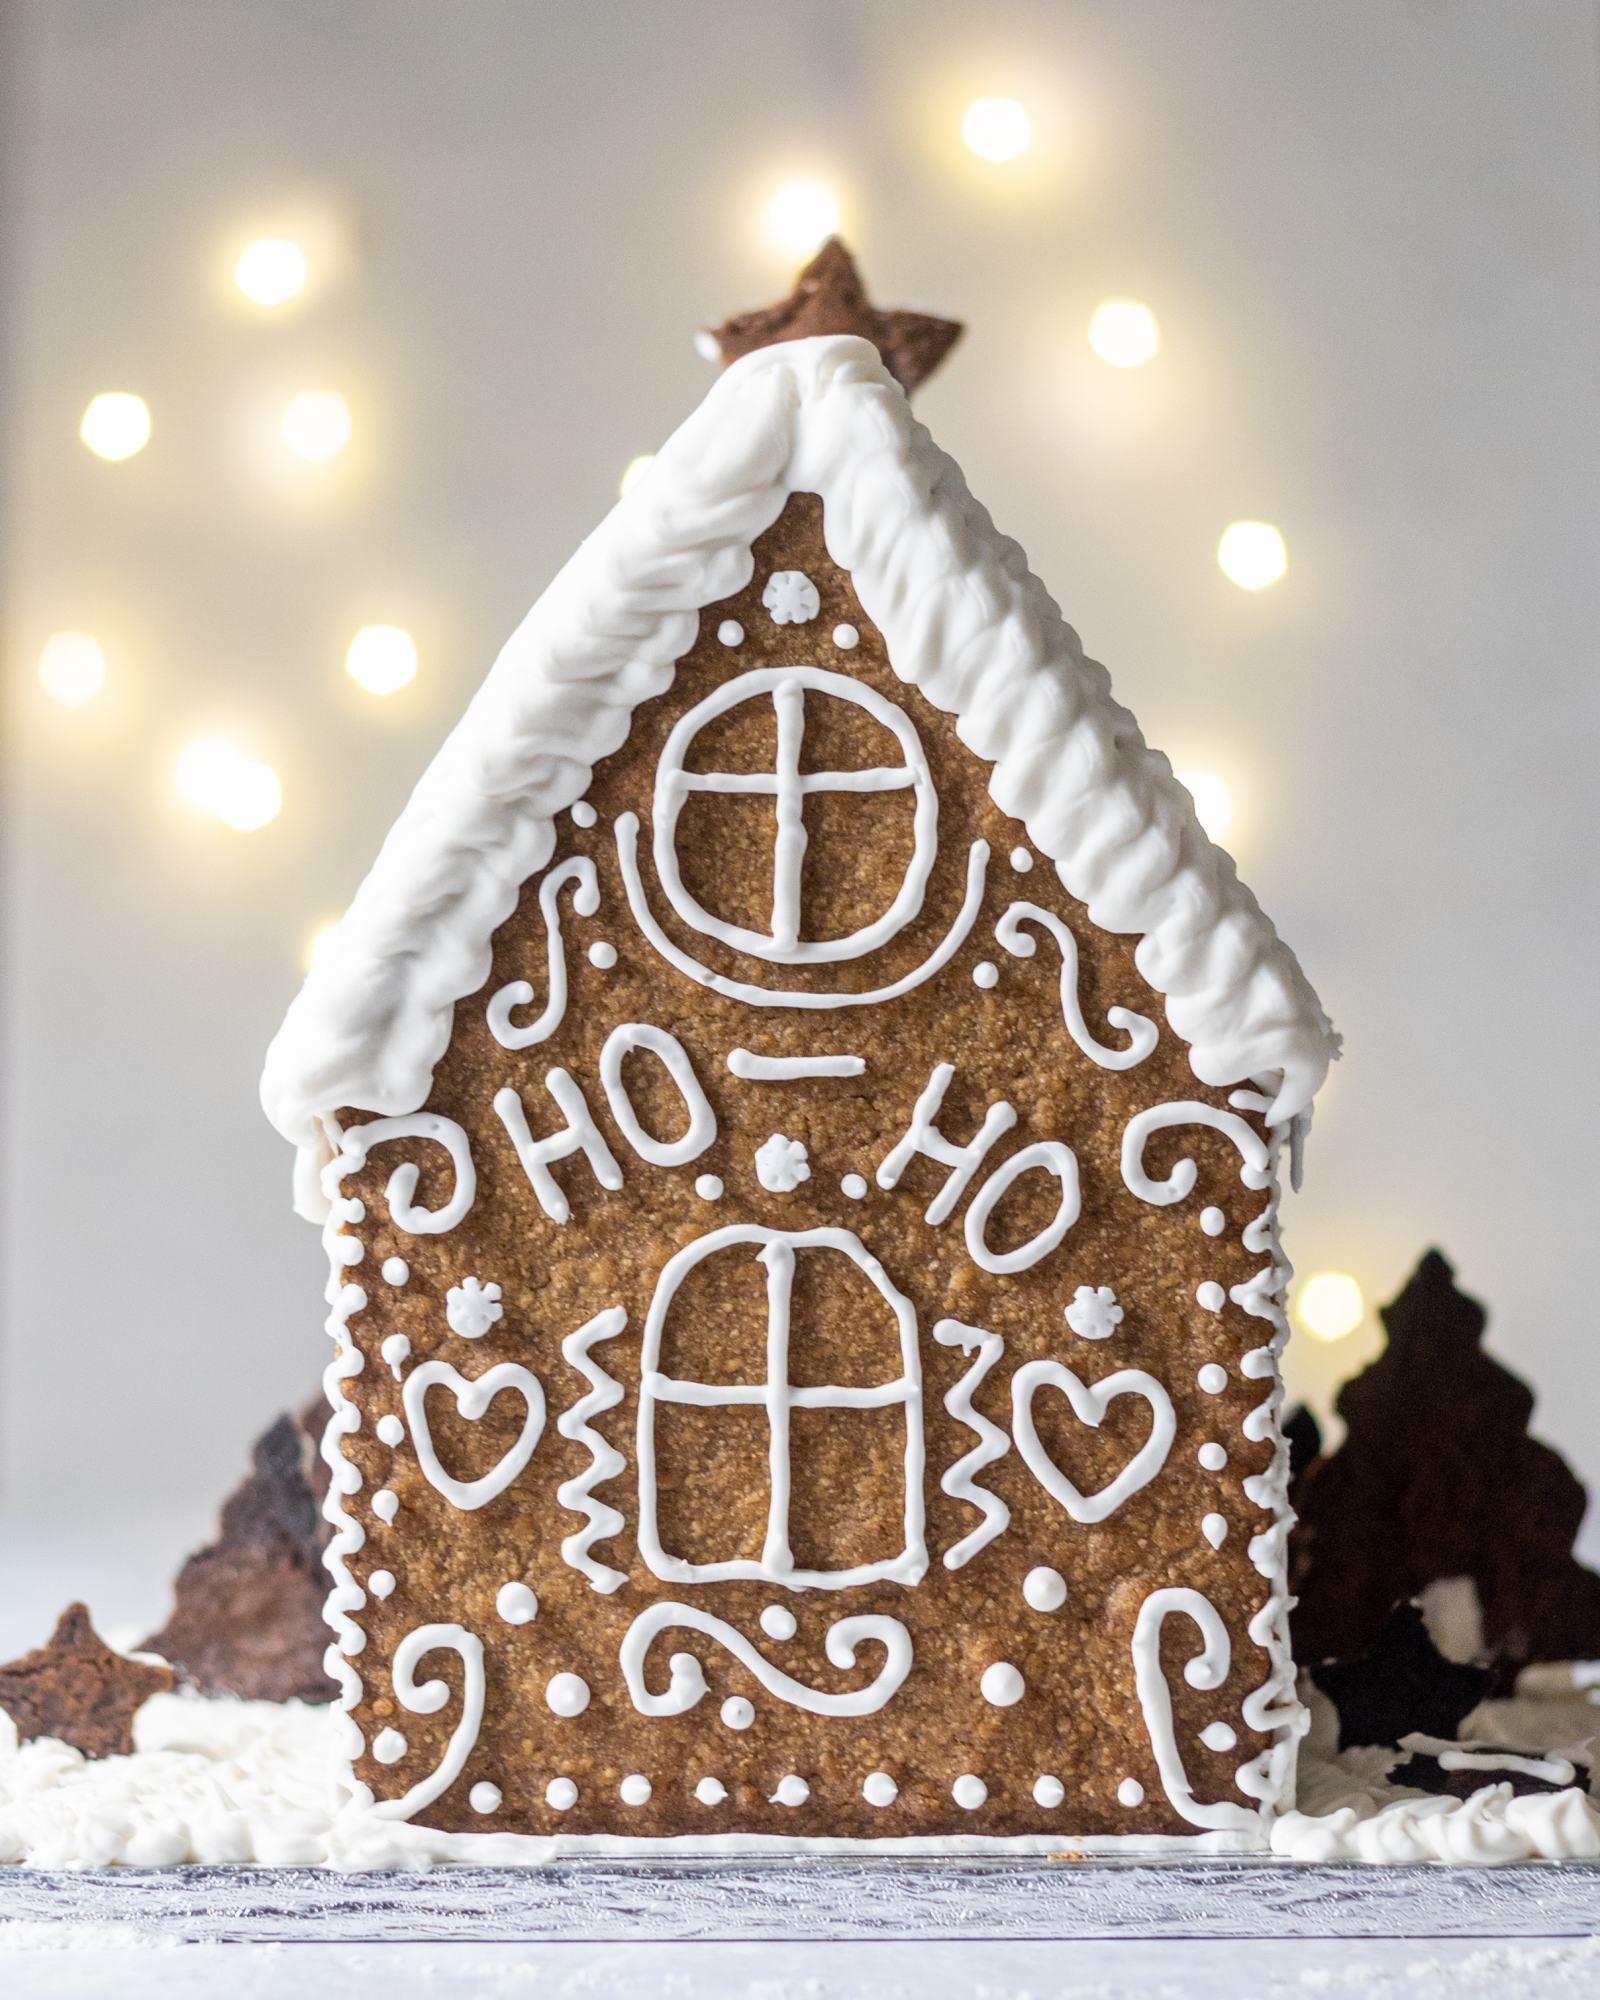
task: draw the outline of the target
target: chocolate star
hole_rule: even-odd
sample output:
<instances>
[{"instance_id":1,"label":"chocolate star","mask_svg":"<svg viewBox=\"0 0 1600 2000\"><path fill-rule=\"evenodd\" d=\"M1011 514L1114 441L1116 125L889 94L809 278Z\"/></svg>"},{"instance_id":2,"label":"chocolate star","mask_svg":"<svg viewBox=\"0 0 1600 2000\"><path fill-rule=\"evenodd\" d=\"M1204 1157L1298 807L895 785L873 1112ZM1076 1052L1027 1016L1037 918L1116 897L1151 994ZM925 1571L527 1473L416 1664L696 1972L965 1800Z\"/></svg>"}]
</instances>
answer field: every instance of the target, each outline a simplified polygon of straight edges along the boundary
<instances>
[{"instance_id":1,"label":"chocolate star","mask_svg":"<svg viewBox=\"0 0 1600 2000\"><path fill-rule=\"evenodd\" d=\"M856 334L876 346L886 366L908 394L929 375L962 334L962 323L902 310L883 311L870 304L851 253L838 238L830 238L799 276L791 296L774 305L734 315L719 327L707 330L705 339L725 365L761 347L783 341L830 334Z\"/></svg>"},{"instance_id":2,"label":"chocolate star","mask_svg":"<svg viewBox=\"0 0 1600 2000\"><path fill-rule=\"evenodd\" d=\"M130 1660L107 1647L93 1629L86 1606L75 1602L63 1613L48 1644L0 1668L0 1707L12 1718L22 1742L45 1736L61 1739L92 1759L133 1752L132 1722L136 1710L152 1694L169 1690L174 1685L171 1670Z\"/></svg>"},{"instance_id":3,"label":"chocolate star","mask_svg":"<svg viewBox=\"0 0 1600 2000\"><path fill-rule=\"evenodd\" d=\"M1495 1678L1490 1669L1447 1661L1432 1643L1419 1605L1406 1602L1395 1607L1366 1650L1350 1661L1326 1662L1311 1669L1311 1679L1333 1703L1339 1714L1339 1749L1369 1745L1398 1746L1405 1735L1416 1733L1439 1739L1453 1739L1463 1719L1489 1694Z\"/></svg>"}]
</instances>

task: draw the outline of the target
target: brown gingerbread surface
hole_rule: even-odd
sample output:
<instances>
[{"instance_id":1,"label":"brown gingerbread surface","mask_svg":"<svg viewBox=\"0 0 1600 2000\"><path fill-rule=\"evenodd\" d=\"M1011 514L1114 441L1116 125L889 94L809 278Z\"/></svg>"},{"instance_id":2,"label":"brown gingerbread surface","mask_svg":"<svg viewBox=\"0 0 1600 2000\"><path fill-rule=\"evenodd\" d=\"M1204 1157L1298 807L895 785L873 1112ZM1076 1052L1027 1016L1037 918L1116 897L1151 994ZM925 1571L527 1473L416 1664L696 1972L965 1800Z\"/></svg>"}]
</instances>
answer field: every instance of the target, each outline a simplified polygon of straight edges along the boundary
<instances>
[{"instance_id":1,"label":"brown gingerbread surface","mask_svg":"<svg viewBox=\"0 0 1600 2000\"><path fill-rule=\"evenodd\" d=\"M1133 1623L1152 1592L1181 1585L1204 1592L1229 1630L1233 1664L1210 1692L1183 1679L1201 1638L1187 1617L1167 1618L1159 1647L1179 1751L1197 1797L1249 1806L1234 1772L1267 1745L1239 1713L1270 1667L1246 1629L1268 1594L1247 1550L1271 1519L1244 1491L1274 1452L1243 1429L1271 1382L1239 1365L1273 1330L1233 1301L1208 1310L1196 1289L1242 1285L1267 1261L1240 1240L1269 1197L1243 1185L1235 1144L1195 1124L1154 1134L1144 1164L1158 1178L1187 1156L1199 1171L1193 1194L1163 1208L1130 1193L1119 1162L1124 1129L1139 1110L1180 1099L1226 1109L1229 1094L1199 1085L1127 938L1099 932L987 791L988 769L960 744L954 722L897 679L847 577L827 559L819 501L799 494L758 544L749 588L706 609L670 690L636 710L627 741L592 774L593 825L562 813L551 867L585 854L598 870L599 910L583 917L559 894L569 1005L547 1041L510 1051L491 1035L484 1009L506 982L526 979L535 997L512 1016L530 1022L547 998L547 936L535 878L496 937L490 981L462 1002L427 1105L469 1133L478 1186L470 1212L444 1235L407 1235L390 1221L384 1189L397 1165L416 1163L416 1201L438 1209L452 1194L451 1164L436 1144L391 1140L342 1185L364 1205L355 1278L369 1298L348 1329L364 1363L348 1386L360 1424L343 1446L361 1481L347 1508L366 1533L351 1573L391 1572L394 1590L359 1611L362 1732L399 1731L404 1754L356 1766L379 1798L396 1798L436 1769L461 1713L462 1665L441 1648L417 1667L451 1689L437 1714L411 1713L390 1687L395 1648L420 1625L453 1622L483 1642L487 1686L482 1725L459 1778L416 1817L444 1829L655 1836L749 1832L811 1837L1195 1833L1165 1797L1133 1675ZM765 1577L686 1581L653 1574L638 1546L641 1338L663 1268L673 1254L728 1229L850 1230L914 1309L925 1451L926 1571L921 1580L798 1589ZM938 842L920 916L871 958L798 968L756 964L681 920L650 863L651 788L669 730L731 676L803 661L875 689L914 725L938 796ZM867 1275L836 1248L801 1246L790 1271L789 1383L886 1389L877 1407L800 1406L789 1413L787 1541L801 1571L892 1562L906 1542L908 1403L888 1396L904 1365L894 1312ZM1099 1522L1075 1521L1012 1448L973 1476L1011 1510L1007 1527L958 1569L943 1561L983 1517L940 1483L979 1439L945 1404L976 1358L933 1337L945 1319L998 1336L1002 1350L973 1395L978 1413L1012 1435L1011 1376L1027 1361L1057 1361L1091 1385L1125 1369L1149 1372L1171 1397L1176 1433L1159 1473ZM666 1555L697 1565L759 1561L773 1527L768 1404L656 1402L657 1532ZM537 1375L547 1413L532 1459L506 1490L476 1510L456 1507L424 1476L412 1433L386 1444L379 1419L405 1418L401 1381L379 1349L395 1333L411 1343L402 1375L433 1359L474 1378L507 1361ZM913 852L911 791L816 789L805 798L801 936L842 938L891 905ZM654 1604L708 1612L792 1680L833 1697L874 1681L886 1655L868 1636L850 1666L824 1649L836 1621L876 1614L905 1625L913 1659L902 1687L874 1714L814 1714L770 1689L717 1637L669 1623L644 1655L647 1689L666 1691L673 1654L697 1658L709 1691L683 1714L641 1714L618 1662L626 1633ZM659 1368L678 1381L766 1388L770 1271L749 1239L707 1255L685 1278L664 1318ZM624 1023L648 1024L677 1038L716 1117L715 1142L685 1165L650 1165L614 1117L599 1075L603 1044ZM772 793L690 790L677 839L685 889L725 921L765 931L773 906L775 808ZM1082 1210L1058 1246L1016 1274L986 1271L969 1254L962 1221L996 1166L1043 1140L1076 1155ZM978 921L938 976L881 1005L821 1009L750 1006L685 978L640 934L619 872L617 820L638 815L644 892L667 939L716 973L777 988L874 991L921 966L961 909L974 841L991 849ZM556 1493L591 1469L591 1451L557 1424L590 1390L561 1343L611 1307L627 1324L592 1350L623 1395L592 1424L627 1463L595 1493L625 1524L589 1552L626 1578L605 1594L561 1553L586 1518ZM1138 1393L1115 1396L1095 1428L1047 1384L1031 1401L1040 1446L1084 1495L1113 1481L1151 1434L1152 1408ZM1082 1054L1063 1025L1060 952L1038 928L1031 958L998 947L995 924L1018 898L1054 912L1077 939L1079 996L1091 1034L1116 1049L1107 1008L1133 1008L1161 1029L1150 1056L1119 1072ZM624 1183L607 1191L580 1151L552 1166L571 1220L546 1216L493 1101L510 1086L536 1138L565 1124L546 1079L559 1068L575 1083ZM959 1147L1000 1099L1016 1109L947 1220L925 1220L951 1169L919 1152L891 1191L874 1181L939 1063L955 1069L935 1123ZM508 1388L473 1421L436 1385L424 1405L438 1461L458 1480L480 1477L517 1443L527 1404ZM805 695L801 772L890 767L902 754L890 731L857 708L816 691ZM771 773L779 752L775 701L763 693L705 727L685 757L691 772ZM1002 1255L1049 1227L1063 1193L1053 1173L1025 1171L991 1210L982 1241ZM685 1131L684 1101L655 1054L628 1054L621 1079L645 1132L668 1141ZM770 1081L734 1077L726 1057L741 1047L764 1056L859 1055L859 1076ZM814 619L779 626L762 606L763 586L779 570L803 571L821 595ZM501 1315L477 1338L451 1332L445 1301L468 1278L501 1287ZM1079 1286L1112 1288L1123 1316L1108 1339L1079 1338L1063 1317ZM761 1185L755 1155L775 1134L804 1145L809 1177L787 1192ZM591 1694L581 1715L553 1714L545 1690L556 1674L579 1675ZM1023 1579L1046 1566L1066 1582L1059 1610L1031 1609ZM996 1706L979 1684L997 1662L1019 1670L1022 1699ZM537 1616L512 1625L495 1608L508 1581L537 1593ZM862 1783L881 1771L899 1788L892 1806L868 1804ZM962 1776L983 1781L980 1807L955 1802ZM1199 1741L1215 1722L1238 1738L1225 1752ZM729 1698L750 1703L747 1728L722 1720ZM558 1811L546 1789L565 1778L577 1799ZM1037 1780L1060 1779L1060 1803L1038 1803ZM802 1804L776 1799L785 1778L804 1781ZM380 1490L398 1497L392 1524L372 1508ZM648 1779L648 1800L624 1802L627 1778ZM1225 1371L1220 1393L1199 1386L1206 1363ZM1217 1472L1197 1460L1206 1442L1227 1452ZM1227 1523L1220 1548L1201 1530L1208 1515ZM480 1784L497 1787L498 1806L468 1803ZM396 1256L409 1267L403 1284L379 1276Z\"/></svg>"}]
</instances>

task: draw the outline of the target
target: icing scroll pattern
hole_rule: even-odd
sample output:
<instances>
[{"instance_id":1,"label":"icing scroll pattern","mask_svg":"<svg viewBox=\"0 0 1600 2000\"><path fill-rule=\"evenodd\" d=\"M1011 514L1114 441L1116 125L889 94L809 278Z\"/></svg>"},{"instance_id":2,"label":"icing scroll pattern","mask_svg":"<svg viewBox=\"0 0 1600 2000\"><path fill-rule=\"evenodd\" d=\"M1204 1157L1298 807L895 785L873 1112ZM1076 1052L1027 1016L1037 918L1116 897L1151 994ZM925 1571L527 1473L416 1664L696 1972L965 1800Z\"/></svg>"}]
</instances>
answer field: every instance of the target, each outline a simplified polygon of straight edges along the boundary
<instances>
[{"instance_id":1,"label":"icing scroll pattern","mask_svg":"<svg viewBox=\"0 0 1600 2000\"><path fill-rule=\"evenodd\" d=\"M338 1152L324 1172L324 1189L336 1191L345 1174L360 1170L376 1146L407 1138L419 1138L441 1145L450 1156L455 1178L450 1201L435 1211L414 1204L420 1168L406 1160L392 1171L384 1192L393 1226L412 1235L441 1234L455 1227L471 1209L476 1194L476 1178L468 1135L458 1123L439 1114L423 1111L397 1117L383 1117L345 1128L338 1136Z\"/></svg>"},{"instance_id":2,"label":"icing scroll pattern","mask_svg":"<svg viewBox=\"0 0 1600 2000\"><path fill-rule=\"evenodd\" d=\"M624 1396L621 1383L598 1366L591 1351L598 1342L616 1337L626 1326L626 1312L619 1306L601 1312L562 1341L563 1358L586 1377L591 1390L557 1419L558 1434L587 1448L592 1462L583 1473L560 1484L556 1496L559 1506L586 1515L586 1527L561 1541L562 1560L582 1573L599 1594L611 1594L625 1582L625 1573L598 1561L588 1553L594 1543L617 1534L624 1526L624 1517L616 1508L593 1497L593 1488L626 1470L625 1457L592 1427L590 1419L616 1406Z\"/></svg>"},{"instance_id":3,"label":"icing scroll pattern","mask_svg":"<svg viewBox=\"0 0 1600 2000\"><path fill-rule=\"evenodd\" d=\"M844 1671L855 1666L859 1645L869 1641L883 1646L885 1659L876 1677L865 1686L844 1692L829 1692L805 1685L772 1664L733 1625L694 1606L668 1600L655 1603L637 1617L623 1638L619 1660L635 1709L648 1716L681 1715L696 1706L708 1690L700 1660L688 1652L671 1655L669 1687L655 1695L645 1685L644 1666L649 1647L658 1633L678 1627L700 1632L727 1650L770 1694L813 1715L844 1718L870 1715L882 1709L905 1681L914 1657L909 1632L900 1620L881 1614L846 1617L829 1626L823 1646L830 1664Z\"/></svg>"},{"instance_id":4,"label":"icing scroll pattern","mask_svg":"<svg viewBox=\"0 0 1600 2000\"><path fill-rule=\"evenodd\" d=\"M1078 948L1074 934L1059 916L1030 901L1019 900L1011 904L996 924L996 941L1013 956L1027 959L1035 954L1036 942L1022 927L1031 923L1049 932L1060 952L1060 1002L1065 1026L1077 1047L1100 1067L1118 1071L1134 1068L1155 1049L1159 1031L1149 1018L1117 1004L1106 1009L1106 1020L1111 1029L1129 1036L1125 1048L1109 1047L1095 1039L1084 1017L1078 993Z\"/></svg>"},{"instance_id":5,"label":"icing scroll pattern","mask_svg":"<svg viewBox=\"0 0 1600 2000\"><path fill-rule=\"evenodd\" d=\"M435 1772L411 1786L401 1798L377 1802L373 1809L380 1817L404 1820L442 1795L459 1777L478 1738L484 1709L485 1679L482 1642L474 1635L455 1623L431 1623L415 1628L398 1644L393 1661L392 1684L395 1697L410 1714L432 1715L444 1708L450 1697L449 1685L440 1678L417 1683L416 1669L425 1655L438 1650L455 1651L462 1663L462 1712Z\"/></svg>"},{"instance_id":6,"label":"icing scroll pattern","mask_svg":"<svg viewBox=\"0 0 1600 2000\"><path fill-rule=\"evenodd\" d=\"M1198 1176L1194 1160L1186 1156L1178 1160L1165 1181L1153 1180L1144 1168L1143 1156L1150 1137L1157 1131L1184 1125L1204 1125L1222 1134L1236 1146L1242 1158L1240 1179L1247 1188L1264 1189L1271 1183L1271 1162L1267 1146L1242 1117L1195 1100L1180 1100L1148 1108L1129 1121L1124 1133L1121 1152L1122 1175L1129 1190L1152 1205L1167 1206L1183 1200L1193 1189Z\"/></svg>"},{"instance_id":7,"label":"icing scroll pattern","mask_svg":"<svg viewBox=\"0 0 1600 2000\"><path fill-rule=\"evenodd\" d=\"M546 1007L532 1023L519 1026L511 1021L511 1010L531 1003L535 991L526 980L513 981L499 988L487 1004L486 1021L496 1041L507 1050L518 1050L546 1041L560 1026L566 1013L568 986L558 898L561 888L573 883L572 907L579 915L592 917L599 908L600 898L594 862L578 855L552 869L539 886L539 906L546 930L548 975Z\"/></svg>"},{"instance_id":8,"label":"icing scroll pattern","mask_svg":"<svg viewBox=\"0 0 1600 2000\"><path fill-rule=\"evenodd\" d=\"M1171 1587L1154 1590L1141 1606L1135 1622L1132 1645L1135 1686L1164 1791L1175 1810L1191 1824L1213 1830L1254 1830L1259 1824L1256 1812L1232 1802L1201 1803L1194 1795L1175 1736L1171 1697L1160 1660L1161 1627L1168 1616L1181 1615L1191 1619L1201 1634L1202 1650L1188 1661L1183 1670L1186 1683L1200 1691L1214 1691L1225 1682L1232 1658L1228 1630L1209 1599L1189 1587Z\"/></svg>"}]
</instances>

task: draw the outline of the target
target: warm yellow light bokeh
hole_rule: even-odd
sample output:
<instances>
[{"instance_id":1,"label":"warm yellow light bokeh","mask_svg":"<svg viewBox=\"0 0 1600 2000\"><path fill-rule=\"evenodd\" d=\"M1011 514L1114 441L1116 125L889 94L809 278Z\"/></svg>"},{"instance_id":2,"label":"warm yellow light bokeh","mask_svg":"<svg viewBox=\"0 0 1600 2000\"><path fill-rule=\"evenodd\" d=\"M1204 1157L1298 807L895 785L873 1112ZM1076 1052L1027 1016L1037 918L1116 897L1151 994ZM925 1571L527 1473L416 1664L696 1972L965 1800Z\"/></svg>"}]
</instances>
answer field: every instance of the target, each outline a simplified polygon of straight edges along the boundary
<instances>
[{"instance_id":1,"label":"warm yellow light bokeh","mask_svg":"<svg viewBox=\"0 0 1600 2000\"><path fill-rule=\"evenodd\" d=\"M286 447L297 456L309 462L325 462L343 450L351 437L351 416L344 396L326 389L298 392L286 405L280 421L279 434Z\"/></svg>"},{"instance_id":2,"label":"warm yellow light bokeh","mask_svg":"<svg viewBox=\"0 0 1600 2000\"><path fill-rule=\"evenodd\" d=\"M1113 298L1101 302L1092 314L1088 329L1089 344L1100 359L1117 368L1129 369L1144 365L1158 354L1161 343L1158 322L1149 307L1134 299Z\"/></svg>"},{"instance_id":3,"label":"warm yellow light bokeh","mask_svg":"<svg viewBox=\"0 0 1600 2000\"><path fill-rule=\"evenodd\" d=\"M1204 831L1211 839L1220 839L1230 824L1233 816L1231 793L1226 781L1215 773L1195 771L1178 773L1179 780L1190 793L1194 801L1196 814Z\"/></svg>"},{"instance_id":4,"label":"warm yellow light bokeh","mask_svg":"<svg viewBox=\"0 0 1600 2000\"><path fill-rule=\"evenodd\" d=\"M624 496L629 493L641 477L654 462L654 454L645 454L634 457L630 460L624 471L619 484L619 493Z\"/></svg>"},{"instance_id":5,"label":"warm yellow light bokeh","mask_svg":"<svg viewBox=\"0 0 1600 2000\"><path fill-rule=\"evenodd\" d=\"M283 238L262 238L249 243L241 252L235 265L234 280L239 291L254 304L269 308L284 304L298 295L305 285L307 274L305 257L298 244Z\"/></svg>"},{"instance_id":6,"label":"warm yellow light bokeh","mask_svg":"<svg viewBox=\"0 0 1600 2000\"><path fill-rule=\"evenodd\" d=\"M1228 526L1219 539L1217 561L1224 574L1240 588L1255 591L1273 584L1285 574L1288 564L1287 550L1282 534L1273 524L1257 521L1237 521Z\"/></svg>"},{"instance_id":7,"label":"warm yellow light bokeh","mask_svg":"<svg viewBox=\"0 0 1600 2000\"><path fill-rule=\"evenodd\" d=\"M304 971L311 972L328 947L338 927L338 919L328 919L316 926L307 939L302 955L302 967Z\"/></svg>"},{"instance_id":8,"label":"warm yellow light bokeh","mask_svg":"<svg viewBox=\"0 0 1600 2000\"><path fill-rule=\"evenodd\" d=\"M820 180L802 179L781 184L767 202L762 229L769 248L784 258L805 259L816 253L826 239L840 231L841 207L836 193Z\"/></svg>"},{"instance_id":9,"label":"warm yellow light bokeh","mask_svg":"<svg viewBox=\"0 0 1600 2000\"><path fill-rule=\"evenodd\" d=\"M38 665L38 680L45 691L55 701L66 707L79 707L92 700L102 690L106 671L103 651L98 641L88 633L65 630L50 636L42 650Z\"/></svg>"},{"instance_id":10,"label":"warm yellow light bokeh","mask_svg":"<svg viewBox=\"0 0 1600 2000\"><path fill-rule=\"evenodd\" d=\"M962 125L962 139L972 153L989 163L1002 164L1018 158L1029 146L1032 134L1031 121L1025 107L1012 98L982 96L968 106Z\"/></svg>"},{"instance_id":11,"label":"warm yellow light bokeh","mask_svg":"<svg viewBox=\"0 0 1600 2000\"><path fill-rule=\"evenodd\" d=\"M177 761L173 777L179 794L190 804L238 831L256 831L276 817L282 806L282 786L275 770L264 762L246 757L236 746L222 739L201 739L187 745Z\"/></svg>"},{"instance_id":12,"label":"warm yellow light bokeh","mask_svg":"<svg viewBox=\"0 0 1600 2000\"><path fill-rule=\"evenodd\" d=\"M351 678L367 692L379 696L391 695L414 679L418 663L417 648L409 632L397 626L376 625L362 628L352 638L346 654L346 669Z\"/></svg>"},{"instance_id":13,"label":"warm yellow light bokeh","mask_svg":"<svg viewBox=\"0 0 1600 2000\"><path fill-rule=\"evenodd\" d=\"M84 444L99 457L110 462L122 461L138 453L148 442L152 432L151 413L143 398L132 392L102 392L94 396L86 407L80 423L80 436Z\"/></svg>"},{"instance_id":14,"label":"warm yellow light bokeh","mask_svg":"<svg viewBox=\"0 0 1600 2000\"><path fill-rule=\"evenodd\" d=\"M1337 1341L1352 1333L1361 1325L1366 1313L1361 1289L1355 1278L1345 1273L1325 1272L1308 1277L1301 1286L1295 1302L1295 1315L1298 1322L1312 1337L1325 1342Z\"/></svg>"}]
</instances>

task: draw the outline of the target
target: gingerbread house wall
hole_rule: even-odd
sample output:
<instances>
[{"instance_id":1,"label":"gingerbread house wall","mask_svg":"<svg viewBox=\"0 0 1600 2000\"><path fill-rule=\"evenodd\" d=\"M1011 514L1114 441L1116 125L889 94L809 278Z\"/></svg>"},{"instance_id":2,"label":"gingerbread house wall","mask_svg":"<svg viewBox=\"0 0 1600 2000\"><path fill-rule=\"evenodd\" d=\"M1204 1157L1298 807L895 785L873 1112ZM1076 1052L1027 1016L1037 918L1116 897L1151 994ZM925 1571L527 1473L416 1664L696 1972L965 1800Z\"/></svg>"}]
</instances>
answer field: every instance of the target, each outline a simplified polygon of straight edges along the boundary
<instances>
[{"instance_id":1,"label":"gingerbread house wall","mask_svg":"<svg viewBox=\"0 0 1600 2000\"><path fill-rule=\"evenodd\" d=\"M341 1511L358 1783L430 1827L550 1836L1029 1841L1208 1834L1247 1842L1285 1779L1281 1462L1276 1431L1275 1143L1260 1097L1201 1086L1125 939L1097 930L994 800L952 720L903 683L823 540L821 502L798 494L757 544L749 587L704 611L668 692L642 704L495 940L491 979L460 1005L424 1113L383 1126L347 1106L334 1168ZM696 729L681 761L690 773L772 774L803 714L802 774L900 768L910 724L928 785L820 784L804 794L804 850L775 865L800 888L801 937L841 940L875 922L917 872L917 798L937 799L937 844L915 916L873 952L818 965L772 964L705 933L687 900L758 935L773 923L776 794L690 783L672 846L682 883L663 882L653 852L663 754L679 720L745 674L744 698ZM1005 1103L949 1214L926 1219L954 1169L923 1145L879 1185L939 1064L952 1071L932 1123L958 1149ZM790 1295L789 1384L872 1394L773 1398L768 1355L774 1281ZM771 1059L858 1058L858 1073L771 1079L730 1070L737 1049ZM582 1102L591 1145L529 1171L526 1159ZM646 1342L661 1376L744 1397L662 1388L639 1419ZM748 987L847 996L835 1006L750 1004ZM772 1507L772 1428L787 1428L788 1506ZM508 1048L548 1017L553 944L567 999L548 1035ZM654 1520L641 1523L640 1446L655 1459ZM693 1121L660 1050L692 1070ZM414 1683L433 1678L450 1698L421 1713Z\"/></svg>"}]
</instances>

